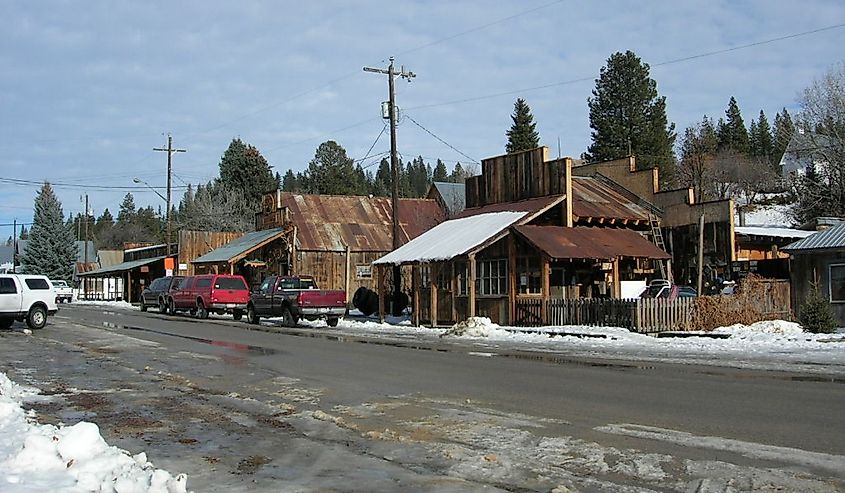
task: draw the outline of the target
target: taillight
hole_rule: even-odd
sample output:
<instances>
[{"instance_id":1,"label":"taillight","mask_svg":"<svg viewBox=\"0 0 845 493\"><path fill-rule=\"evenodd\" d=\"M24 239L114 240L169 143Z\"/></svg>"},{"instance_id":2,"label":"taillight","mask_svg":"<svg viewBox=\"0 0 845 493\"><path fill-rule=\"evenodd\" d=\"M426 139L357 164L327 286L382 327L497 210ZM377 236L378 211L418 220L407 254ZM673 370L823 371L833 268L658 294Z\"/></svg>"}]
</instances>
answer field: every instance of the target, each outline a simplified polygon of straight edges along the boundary
<instances>
[{"instance_id":1,"label":"taillight","mask_svg":"<svg viewBox=\"0 0 845 493\"><path fill-rule=\"evenodd\" d=\"M304 304L304 294L305 293L301 292L297 295L297 304L300 305Z\"/></svg>"}]
</instances>

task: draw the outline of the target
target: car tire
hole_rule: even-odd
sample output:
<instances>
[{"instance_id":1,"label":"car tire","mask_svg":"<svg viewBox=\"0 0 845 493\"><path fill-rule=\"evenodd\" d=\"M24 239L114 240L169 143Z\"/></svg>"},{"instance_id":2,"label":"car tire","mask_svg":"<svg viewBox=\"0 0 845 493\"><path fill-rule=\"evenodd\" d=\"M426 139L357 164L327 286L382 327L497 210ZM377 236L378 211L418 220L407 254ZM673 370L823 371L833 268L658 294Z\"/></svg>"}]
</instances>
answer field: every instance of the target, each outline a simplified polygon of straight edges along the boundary
<instances>
[{"instance_id":1,"label":"car tire","mask_svg":"<svg viewBox=\"0 0 845 493\"><path fill-rule=\"evenodd\" d=\"M47 312L42 306L36 306L31 308L27 316L26 321L29 328L35 330L43 328L46 324L47 320Z\"/></svg>"},{"instance_id":2,"label":"car tire","mask_svg":"<svg viewBox=\"0 0 845 493\"><path fill-rule=\"evenodd\" d=\"M159 313L164 314L168 314L169 310L169 303L167 303L165 299L160 299L158 309L159 309Z\"/></svg>"},{"instance_id":3,"label":"car tire","mask_svg":"<svg viewBox=\"0 0 845 493\"><path fill-rule=\"evenodd\" d=\"M331 317L327 319L327 325L330 327L335 327L338 325L339 321L339 317Z\"/></svg>"},{"instance_id":4,"label":"car tire","mask_svg":"<svg viewBox=\"0 0 845 493\"><path fill-rule=\"evenodd\" d=\"M196 313L196 317L199 319L207 319L209 316L209 312L204 305L205 304L201 301L197 301Z\"/></svg>"},{"instance_id":5,"label":"car tire","mask_svg":"<svg viewBox=\"0 0 845 493\"><path fill-rule=\"evenodd\" d=\"M233 318L235 321L239 321L241 320L243 316L243 312L240 310L234 310L233 313Z\"/></svg>"},{"instance_id":6,"label":"car tire","mask_svg":"<svg viewBox=\"0 0 845 493\"><path fill-rule=\"evenodd\" d=\"M11 328L14 322L14 318L3 318L1 319L0 320L0 330L5 330Z\"/></svg>"},{"instance_id":7,"label":"car tire","mask_svg":"<svg viewBox=\"0 0 845 493\"><path fill-rule=\"evenodd\" d=\"M169 315L176 315L176 311L175 302L173 299L170 299L168 305L168 309Z\"/></svg>"},{"instance_id":8,"label":"car tire","mask_svg":"<svg viewBox=\"0 0 845 493\"><path fill-rule=\"evenodd\" d=\"M254 325L258 325L260 321L260 316L256 313L254 305L249 305L247 309L247 322Z\"/></svg>"},{"instance_id":9,"label":"car tire","mask_svg":"<svg viewBox=\"0 0 845 493\"><path fill-rule=\"evenodd\" d=\"M292 314L289 307L285 307L282 312L282 325L286 327L296 327L297 323Z\"/></svg>"},{"instance_id":10,"label":"car tire","mask_svg":"<svg viewBox=\"0 0 845 493\"><path fill-rule=\"evenodd\" d=\"M144 297L141 297L140 304L140 311L142 312L146 312L147 310L147 306Z\"/></svg>"}]
</instances>

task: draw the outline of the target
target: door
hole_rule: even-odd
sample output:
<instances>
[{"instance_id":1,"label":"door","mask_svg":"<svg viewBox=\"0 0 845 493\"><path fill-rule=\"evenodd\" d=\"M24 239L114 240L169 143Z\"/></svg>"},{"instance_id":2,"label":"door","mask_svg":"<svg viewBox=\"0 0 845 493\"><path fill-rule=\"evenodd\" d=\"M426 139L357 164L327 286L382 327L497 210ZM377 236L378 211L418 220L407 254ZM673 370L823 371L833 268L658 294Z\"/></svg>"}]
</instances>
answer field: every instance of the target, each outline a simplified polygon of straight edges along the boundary
<instances>
[{"instance_id":1,"label":"door","mask_svg":"<svg viewBox=\"0 0 845 493\"><path fill-rule=\"evenodd\" d=\"M21 298L20 289L17 285L16 279L11 276L0 276L0 313L18 313L21 308Z\"/></svg>"},{"instance_id":2,"label":"door","mask_svg":"<svg viewBox=\"0 0 845 493\"><path fill-rule=\"evenodd\" d=\"M270 314L272 296L276 278L274 277L267 277L261 284L257 291L253 294L251 298L258 314L266 316Z\"/></svg>"}]
</instances>

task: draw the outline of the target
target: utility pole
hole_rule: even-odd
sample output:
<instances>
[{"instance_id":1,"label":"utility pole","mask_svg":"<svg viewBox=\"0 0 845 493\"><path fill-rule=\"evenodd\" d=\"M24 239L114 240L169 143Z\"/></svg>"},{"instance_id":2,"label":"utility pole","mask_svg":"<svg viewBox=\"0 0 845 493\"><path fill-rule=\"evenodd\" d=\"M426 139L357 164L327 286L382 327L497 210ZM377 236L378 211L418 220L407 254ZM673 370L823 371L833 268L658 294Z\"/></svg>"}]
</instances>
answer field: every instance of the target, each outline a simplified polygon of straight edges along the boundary
<instances>
[{"instance_id":1,"label":"utility pole","mask_svg":"<svg viewBox=\"0 0 845 493\"><path fill-rule=\"evenodd\" d=\"M169 258L171 254L171 186L172 164L172 156L174 152L186 152L186 149L174 149L172 146L172 136L168 132L168 143L167 148L154 148L153 151L165 151L168 153L167 158L167 175L166 208L166 254Z\"/></svg>"},{"instance_id":2,"label":"utility pole","mask_svg":"<svg viewBox=\"0 0 845 493\"><path fill-rule=\"evenodd\" d=\"M416 76L413 72L406 71L403 65L398 73L394 72L394 57L390 56L388 69L364 67L364 71L388 75L389 97L387 108L390 125L392 191L391 196L392 218L392 244L394 251L400 247L399 195L399 174L396 135L396 114L394 80L396 75L409 81ZM401 290L400 281L401 272L399 266L395 265L393 270L394 290L394 302L398 301Z\"/></svg>"},{"instance_id":3,"label":"utility pole","mask_svg":"<svg viewBox=\"0 0 845 493\"><path fill-rule=\"evenodd\" d=\"M12 274L17 272L16 266L17 268L17 235L18 237L17 229L16 218L14 218L13 225L13 250L12 254L13 262L13 267Z\"/></svg>"},{"instance_id":4,"label":"utility pole","mask_svg":"<svg viewBox=\"0 0 845 493\"><path fill-rule=\"evenodd\" d=\"M84 229L84 262L87 267L88 261L88 212L89 208L88 199L88 195L86 192L85 197L85 207L84 216L85 220Z\"/></svg>"}]
</instances>

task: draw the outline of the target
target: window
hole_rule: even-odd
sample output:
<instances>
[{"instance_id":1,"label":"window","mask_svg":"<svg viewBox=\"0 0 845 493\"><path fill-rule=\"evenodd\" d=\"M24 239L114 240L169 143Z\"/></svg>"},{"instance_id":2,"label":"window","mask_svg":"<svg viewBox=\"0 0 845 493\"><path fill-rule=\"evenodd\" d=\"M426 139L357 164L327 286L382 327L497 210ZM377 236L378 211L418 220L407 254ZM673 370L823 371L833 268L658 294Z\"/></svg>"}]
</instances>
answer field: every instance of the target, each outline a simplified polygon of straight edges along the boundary
<instances>
[{"instance_id":1,"label":"window","mask_svg":"<svg viewBox=\"0 0 845 493\"><path fill-rule=\"evenodd\" d=\"M205 288L211 286L211 279L209 278L203 278L195 280L194 287L197 288Z\"/></svg>"},{"instance_id":2,"label":"window","mask_svg":"<svg viewBox=\"0 0 845 493\"><path fill-rule=\"evenodd\" d=\"M845 302L845 264L833 264L829 266L830 272L830 302Z\"/></svg>"},{"instance_id":3,"label":"window","mask_svg":"<svg viewBox=\"0 0 845 493\"><path fill-rule=\"evenodd\" d=\"M486 260L478 262L478 277L477 281L478 294L482 296L489 295L502 295L507 294L507 259L498 259L496 260Z\"/></svg>"},{"instance_id":4,"label":"window","mask_svg":"<svg viewBox=\"0 0 845 493\"><path fill-rule=\"evenodd\" d=\"M218 277L214 285L214 289L239 290L248 290L244 282L241 278L233 277ZM204 285L199 287L206 287Z\"/></svg>"},{"instance_id":5,"label":"window","mask_svg":"<svg viewBox=\"0 0 845 493\"><path fill-rule=\"evenodd\" d=\"M464 262L455 262L455 266L454 266L457 283L457 295L468 295L467 281L468 273L467 268L467 264Z\"/></svg>"},{"instance_id":6,"label":"window","mask_svg":"<svg viewBox=\"0 0 845 493\"><path fill-rule=\"evenodd\" d=\"M535 256L517 257L517 273L518 293L523 294L541 294L542 286L541 265L539 257Z\"/></svg>"},{"instance_id":7,"label":"window","mask_svg":"<svg viewBox=\"0 0 845 493\"><path fill-rule=\"evenodd\" d=\"M35 278L25 279L25 284L32 290L49 290L50 288L49 284L48 284L47 280L43 279Z\"/></svg>"},{"instance_id":8,"label":"window","mask_svg":"<svg viewBox=\"0 0 845 493\"><path fill-rule=\"evenodd\" d=\"M17 290L16 285L13 278L7 277L0 277L0 294L16 294Z\"/></svg>"},{"instance_id":9,"label":"window","mask_svg":"<svg viewBox=\"0 0 845 493\"><path fill-rule=\"evenodd\" d=\"M275 280L275 278L268 278L263 281L261 285L260 284L259 292L263 294L267 294L271 291L273 283Z\"/></svg>"}]
</instances>

